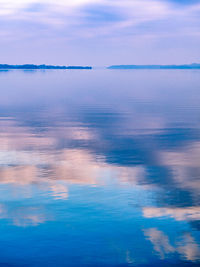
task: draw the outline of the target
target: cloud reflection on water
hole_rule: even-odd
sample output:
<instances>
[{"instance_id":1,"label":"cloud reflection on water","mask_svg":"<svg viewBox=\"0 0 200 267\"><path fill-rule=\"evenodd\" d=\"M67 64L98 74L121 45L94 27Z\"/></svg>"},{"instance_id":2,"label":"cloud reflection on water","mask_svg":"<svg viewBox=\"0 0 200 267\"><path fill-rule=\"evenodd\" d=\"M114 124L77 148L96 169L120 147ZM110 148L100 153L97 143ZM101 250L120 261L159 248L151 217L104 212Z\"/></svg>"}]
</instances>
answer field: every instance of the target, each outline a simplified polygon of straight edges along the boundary
<instances>
[{"instance_id":1,"label":"cloud reflection on water","mask_svg":"<svg viewBox=\"0 0 200 267\"><path fill-rule=\"evenodd\" d=\"M199 259L200 252L200 248L190 233L184 233L180 238L181 241L175 245L171 245L169 238L166 234L159 230L155 228L152 228L144 230L145 236L146 236L148 240L150 240L156 253L160 256L161 259L164 259L168 257L170 253L179 253L183 259L185 259L189 261L195 261Z\"/></svg>"},{"instance_id":2,"label":"cloud reflection on water","mask_svg":"<svg viewBox=\"0 0 200 267\"><path fill-rule=\"evenodd\" d=\"M0 122L1 126L0 143L0 161L1 165L0 172L0 183L15 186L20 186L35 185L42 190L56 199L67 199L69 195L68 185L72 184L94 186L102 186L109 182L105 178L105 173L110 178L114 177L118 184L123 186L126 185L138 188L142 190L152 190L156 192L161 189L166 190L172 185L192 193L194 202L198 194L200 184L195 175L191 175L190 181L187 178L189 172L198 171L199 167L198 163L199 147L198 142L194 143L186 149L183 147L175 151L159 150L154 151L154 155L158 155L156 165L166 167L172 170L172 180L168 182L168 185L163 185L148 178L148 165L135 164L132 166L125 166L118 164L112 164L107 161L106 156L97 157L98 153L89 150L76 144L77 147L71 147L70 142L84 141L85 142L98 142L99 134L97 130L90 129L86 127L75 127L58 125L54 127L45 128L45 132L36 133L32 127L22 126L13 118L3 118ZM180 208L174 202L172 207L143 207L143 214L145 218L156 218L169 216L177 220L199 220L199 206L187 206ZM69 146L60 148L59 144L60 140Z\"/></svg>"},{"instance_id":3,"label":"cloud reflection on water","mask_svg":"<svg viewBox=\"0 0 200 267\"><path fill-rule=\"evenodd\" d=\"M76 77L74 73L46 72L43 76L37 72L32 76L19 72L10 73L13 79L3 75L5 84L23 80L23 85L18 84L16 96L16 100L11 89L14 85L9 84L10 92L3 95L1 100L0 137L0 217L3 225L16 225L19 232L23 228L34 226L36 230L47 228L47 235L50 227L55 227L51 234L57 235L60 229L59 242L64 242L62 238L64 232L71 243L77 237L76 247L80 243L82 247L92 249L94 243L103 254L110 249L108 255L117 251L117 255L130 264L142 261L145 253L145 260L160 260L162 264L165 259L188 261L192 264L199 260L198 236L200 216L199 189L200 185L199 178L200 134L198 124L198 115L199 107L188 91L188 84L184 85L180 82L176 94L168 89L171 97L167 98L162 87L164 82L158 85L157 74L148 76L148 84L144 83L137 73L120 73L118 80L118 74L109 74L109 82L105 81L101 88L94 89L101 76L97 70L95 74L79 74L82 79L88 78L89 91L85 92L79 82L75 83ZM27 86L31 85L30 78L35 87L40 89L27 91ZM65 85L71 80L72 86L66 90ZM98 244L102 245L102 241L105 249L99 249ZM95 75L93 85L91 75ZM40 90L46 85L48 90ZM180 86L185 94L180 94ZM112 87L107 85L114 81ZM62 82L58 87L58 80ZM88 239L88 246L84 245ZM106 77L106 71L102 77Z\"/></svg>"}]
</instances>

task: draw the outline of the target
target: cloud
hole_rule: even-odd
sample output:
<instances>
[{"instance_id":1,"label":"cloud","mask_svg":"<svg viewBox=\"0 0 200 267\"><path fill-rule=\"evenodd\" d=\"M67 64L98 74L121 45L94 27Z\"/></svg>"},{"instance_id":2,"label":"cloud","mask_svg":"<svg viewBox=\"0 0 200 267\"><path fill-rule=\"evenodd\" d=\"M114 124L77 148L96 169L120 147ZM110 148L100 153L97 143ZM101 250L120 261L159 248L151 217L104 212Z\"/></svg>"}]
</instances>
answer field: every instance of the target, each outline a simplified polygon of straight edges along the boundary
<instances>
[{"instance_id":1,"label":"cloud","mask_svg":"<svg viewBox=\"0 0 200 267\"><path fill-rule=\"evenodd\" d=\"M144 231L146 237L150 240L154 247L154 250L157 252L161 259L165 259L166 255L175 251L174 247L170 244L168 236L166 236L163 232L158 230L159 229L153 228L151 228Z\"/></svg>"},{"instance_id":2,"label":"cloud","mask_svg":"<svg viewBox=\"0 0 200 267\"><path fill-rule=\"evenodd\" d=\"M38 45L38 52L42 58L41 52L46 45L57 48L61 45L63 54L73 47L74 58L76 49L83 49L82 46L86 47L84 52L87 58L94 58L102 57L101 54L107 54L111 56L110 50L115 49L119 51L125 46L129 54L133 55L133 48L147 50L147 41L150 50L153 47L162 50L162 44L165 45L167 41L177 47L178 43L177 39L189 37L196 41L200 41L199 30L200 22L199 15L200 5L199 1L191 1L191 5L182 5L177 1L145 0L77 0L71 1L39 0L0 0L0 19L1 27L0 36L2 36L0 43L4 44L6 52L12 45L13 41L21 43L21 45L29 45L29 49L33 49L33 42ZM99 54L95 53L98 48ZM180 45L184 46L182 40ZM189 49L185 45L184 49ZM194 50L189 52L194 53ZM51 57L49 50L49 56Z\"/></svg>"},{"instance_id":3,"label":"cloud","mask_svg":"<svg viewBox=\"0 0 200 267\"><path fill-rule=\"evenodd\" d=\"M110 177L115 176L119 183L128 183L134 185L139 184L139 180L143 178L145 174L144 168L139 166L133 168L129 168L117 166L113 166L105 162L105 158L102 156L100 161L97 160L93 153L85 148L59 148L59 140L68 143L71 147L70 142L93 142L97 140L95 132L85 127L78 127L74 126L67 127L61 126L55 122L56 126L45 130L44 134L39 133L34 133L33 128L18 125L13 118L0 119L0 125L2 130L0 134L0 184L7 184L15 186L23 186L36 185L56 199L59 198L68 199L68 184L75 184L93 186L101 186L105 183L104 178L104 173L108 173Z\"/></svg>"},{"instance_id":4,"label":"cloud","mask_svg":"<svg viewBox=\"0 0 200 267\"><path fill-rule=\"evenodd\" d=\"M20 227L38 226L39 225L46 222L47 221L51 220L50 217L47 216L45 212L41 207L23 206L15 207L13 208L8 205L4 204L0 204L0 219L5 219L11 221L13 225Z\"/></svg>"},{"instance_id":5,"label":"cloud","mask_svg":"<svg viewBox=\"0 0 200 267\"><path fill-rule=\"evenodd\" d=\"M159 159L160 157L160 164L169 168L173 175L174 182L176 186L185 190L187 190L191 192L191 194L198 196L200 188L200 182L198 178L199 178L200 172L199 160L200 156L200 142L196 141L191 144L187 145L186 145L179 150L171 151L163 151L158 154L160 154ZM190 177L190 179L187 178Z\"/></svg>"},{"instance_id":6,"label":"cloud","mask_svg":"<svg viewBox=\"0 0 200 267\"><path fill-rule=\"evenodd\" d=\"M166 208L148 207L144 207L143 210L143 214L145 218L151 218L168 217L172 218L178 221L189 221L200 220L200 207L196 207L178 208Z\"/></svg>"},{"instance_id":7,"label":"cloud","mask_svg":"<svg viewBox=\"0 0 200 267\"><path fill-rule=\"evenodd\" d=\"M172 253L179 253L184 260L186 260L194 262L198 260L199 260L200 250L200 248L190 233L185 233L178 239L182 240L175 245L172 245L169 240L169 238L165 233L155 228L144 229L144 233L146 237L153 245L154 251L158 254L161 259L165 259L166 258Z\"/></svg>"},{"instance_id":8,"label":"cloud","mask_svg":"<svg viewBox=\"0 0 200 267\"><path fill-rule=\"evenodd\" d=\"M175 4L184 5L192 5L200 2L198 1L200 0L189 0L191 1L185 0L166 0L164 1L170 2Z\"/></svg>"},{"instance_id":9,"label":"cloud","mask_svg":"<svg viewBox=\"0 0 200 267\"><path fill-rule=\"evenodd\" d=\"M39 2L32 0L26 1L22 0L18 1L8 0L9 1L0 0L0 11L1 9L0 17L8 22L17 21L22 23L20 27L22 31L25 22L36 24L37 25L43 24L51 26L51 30L60 28L68 34L70 33L66 29L76 27L78 39L80 32L84 30L87 37L87 32L91 30L94 35L99 35L115 34L121 30L129 29L126 34L134 34L134 28L140 27L141 34L147 34L148 29L144 30L143 26L147 23L155 21L159 23L160 31L162 31L162 21L167 20L170 26L171 22L177 20L191 17L197 9L198 5L195 5L195 10L193 7L175 8L165 1L151 0L133 0L120 1L106 0L102 1L96 0L87 0L61 1L57 2L50 0L44 0ZM99 32L92 31L96 26L99 30Z\"/></svg>"},{"instance_id":10,"label":"cloud","mask_svg":"<svg viewBox=\"0 0 200 267\"><path fill-rule=\"evenodd\" d=\"M184 259L188 260L189 261L199 261L200 257L200 249L199 245L195 242L195 240L191 235L190 233L185 233L184 235L183 233L182 239L177 248L178 253L180 253Z\"/></svg>"}]
</instances>

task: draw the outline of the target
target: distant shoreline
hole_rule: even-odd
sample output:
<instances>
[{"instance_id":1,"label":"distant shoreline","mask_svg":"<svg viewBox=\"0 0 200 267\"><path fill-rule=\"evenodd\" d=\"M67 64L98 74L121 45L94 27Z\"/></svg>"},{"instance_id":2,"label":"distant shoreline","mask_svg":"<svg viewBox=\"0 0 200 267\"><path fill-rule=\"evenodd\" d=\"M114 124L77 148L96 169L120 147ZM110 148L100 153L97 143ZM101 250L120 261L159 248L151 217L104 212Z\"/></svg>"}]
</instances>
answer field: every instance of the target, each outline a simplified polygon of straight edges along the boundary
<instances>
[{"instance_id":1,"label":"distant shoreline","mask_svg":"<svg viewBox=\"0 0 200 267\"><path fill-rule=\"evenodd\" d=\"M18 69L36 70L41 69L41 70L52 69L59 69L64 70L73 69L71 70L76 69L74 70L79 69L83 70L86 69L92 69L92 67L90 66L62 66L46 65L37 65L31 64L17 65L1 64L0 63L0 68L1 70Z\"/></svg>"},{"instance_id":2,"label":"distant shoreline","mask_svg":"<svg viewBox=\"0 0 200 267\"><path fill-rule=\"evenodd\" d=\"M193 64L177 65L113 65L106 68L108 69L200 69L200 64L194 63Z\"/></svg>"}]
</instances>

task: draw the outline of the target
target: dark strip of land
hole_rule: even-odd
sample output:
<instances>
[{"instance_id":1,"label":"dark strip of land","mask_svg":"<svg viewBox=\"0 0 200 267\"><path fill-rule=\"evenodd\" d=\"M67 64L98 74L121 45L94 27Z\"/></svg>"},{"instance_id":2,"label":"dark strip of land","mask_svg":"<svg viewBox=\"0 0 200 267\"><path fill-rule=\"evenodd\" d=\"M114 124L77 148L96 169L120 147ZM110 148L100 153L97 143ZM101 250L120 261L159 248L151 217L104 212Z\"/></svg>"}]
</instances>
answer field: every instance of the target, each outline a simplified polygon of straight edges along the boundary
<instances>
[{"instance_id":1,"label":"dark strip of land","mask_svg":"<svg viewBox=\"0 0 200 267\"><path fill-rule=\"evenodd\" d=\"M62 66L46 65L37 65L31 64L17 65L1 64L0 65L0 69L6 69L4 70L11 69L27 69L31 70L44 69L92 69L92 67L88 66Z\"/></svg>"},{"instance_id":2,"label":"dark strip of land","mask_svg":"<svg viewBox=\"0 0 200 267\"><path fill-rule=\"evenodd\" d=\"M193 64L177 65L117 65L109 66L108 69L200 69L200 64L194 63Z\"/></svg>"}]
</instances>

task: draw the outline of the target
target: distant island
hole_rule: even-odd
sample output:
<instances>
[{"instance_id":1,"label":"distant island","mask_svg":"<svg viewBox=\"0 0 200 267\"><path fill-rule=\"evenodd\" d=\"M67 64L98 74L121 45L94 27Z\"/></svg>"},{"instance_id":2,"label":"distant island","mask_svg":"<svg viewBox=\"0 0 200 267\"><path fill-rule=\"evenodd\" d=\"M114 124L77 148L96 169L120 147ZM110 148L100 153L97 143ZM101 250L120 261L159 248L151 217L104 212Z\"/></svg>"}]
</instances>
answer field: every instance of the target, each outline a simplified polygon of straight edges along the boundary
<instances>
[{"instance_id":1,"label":"distant island","mask_svg":"<svg viewBox=\"0 0 200 267\"><path fill-rule=\"evenodd\" d=\"M108 69L200 69L200 64L196 63L192 63L194 64L177 65L113 65L106 68Z\"/></svg>"},{"instance_id":2,"label":"distant island","mask_svg":"<svg viewBox=\"0 0 200 267\"><path fill-rule=\"evenodd\" d=\"M92 69L92 67L90 66L62 66L46 65L37 65L31 64L17 65L1 64L0 65L0 69L8 70L9 69L26 69L31 70L44 69L42 70L47 69Z\"/></svg>"}]
</instances>

